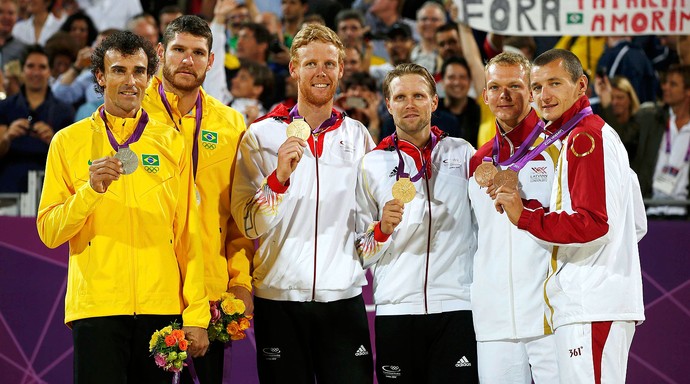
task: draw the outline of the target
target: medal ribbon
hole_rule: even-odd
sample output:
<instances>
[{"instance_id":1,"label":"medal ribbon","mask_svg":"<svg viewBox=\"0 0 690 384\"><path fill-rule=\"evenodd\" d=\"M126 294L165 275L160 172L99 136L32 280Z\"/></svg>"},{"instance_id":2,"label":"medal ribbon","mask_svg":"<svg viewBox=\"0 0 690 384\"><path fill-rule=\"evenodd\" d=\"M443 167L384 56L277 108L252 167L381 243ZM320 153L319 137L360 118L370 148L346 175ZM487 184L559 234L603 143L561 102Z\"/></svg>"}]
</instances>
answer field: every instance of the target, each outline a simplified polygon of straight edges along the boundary
<instances>
[{"instance_id":1,"label":"medal ribbon","mask_svg":"<svg viewBox=\"0 0 690 384\"><path fill-rule=\"evenodd\" d=\"M511 164L525 155L531 146L536 140L543 131L545 124L540 119L537 124L533 127L532 131L528 137L514 154L507 159L501 162L499 160L499 140L498 135L494 135L494 143L493 147L492 152L493 163L497 165L506 165ZM485 161L490 161L490 159Z\"/></svg>"},{"instance_id":2,"label":"medal ribbon","mask_svg":"<svg viewBox=\"0 0 690 384\"><path fill-rule=\"evenodd\" d=\"M323 122L317 129L310 130L312 134L317 135L323 132L334 124L337 120L338 116L336 113L332 112L331 117ZM290 110L289 114L291 121L295 119L304 119L304 117L300 116L297 108L297 104Z\"/></svg>"},{"instance_id":3,"label":"medal ribbon","mask_svg":"<svg viewBox=\"0 0 690 384\"><path fill-rule=\"evenodd\" d=\"M419 180L426 172L428 163L422 154L423 161L422 162L422 166L419 172L414 176L410 178L410 175L404 172L404 161L400 150L398 146L398 140L397 133L394 133L393 141L397 153L399 158L399 164L398 164L396 181L402 178L409 178L411 182L415 182ZM438 142L437 136L432 133L431 135L431 143L430 154Z\"/></svg>"},{"instance_id":4,"label":"medal ribbon","mask_svg":"<svg viewBox=\"0 0 690 384\"><path fill-rule=\"evenodd\" d=\"M105 125L108 138L110 144L115 151L117 151L121 148L128 148L130 144L134 143L140 139L149 120L148 115L145 110L141 109L141 115L136 127L132 134L124 143L120 145L117 141L112 132L108 124L107 119L105 113L105 107L101 107L99 111L100 116L103 121Z\"/></svg>"},{"instance_id":5,"label":"medal ribbon","mask_svg":"<svg viewBox=\"0 0 690 384\"><path fill-rule=\"evenodd\" d=\"M666 140L665 151L670 157L671 149L671 140L670 135L671 137L670 124L670 118L668 124L667 122L666 133ZM684 162L688 162L690 159L690 145L688 145L688 149L687 150L684 158Z\"/></svg>"},{"instance_id":6,"label":"medal ribbon","mask_svg":"<svg viewBox=\"0 0 690 384\"><path fill-rule=\"evenodd\" d=\"M196 108L194 137L192 150L193 168L193 175L195 180L198 166L198 161L199 143L198 145L201 124L203 115L203 109L201 97L201 92L199 92L195 104ZM164 91L162 80L158 87L158 92L168 114L176 128L180 131L175 122L171 106Z\"/></svg>"},{"instance_id":7,"label":"medal ribbon","mask_svg":"<svg viewBox=\"0 0 690 384\"><path fill-rule=\"evenodd\" d=\"M515 163L509 167L509 169L518 172L530 161L542 152L549 146L567 134L584 118L592 114L592 107L586 107L561 126L557 131L550 135L536 147L529 152Z\"/></svg>"}]
</instances>

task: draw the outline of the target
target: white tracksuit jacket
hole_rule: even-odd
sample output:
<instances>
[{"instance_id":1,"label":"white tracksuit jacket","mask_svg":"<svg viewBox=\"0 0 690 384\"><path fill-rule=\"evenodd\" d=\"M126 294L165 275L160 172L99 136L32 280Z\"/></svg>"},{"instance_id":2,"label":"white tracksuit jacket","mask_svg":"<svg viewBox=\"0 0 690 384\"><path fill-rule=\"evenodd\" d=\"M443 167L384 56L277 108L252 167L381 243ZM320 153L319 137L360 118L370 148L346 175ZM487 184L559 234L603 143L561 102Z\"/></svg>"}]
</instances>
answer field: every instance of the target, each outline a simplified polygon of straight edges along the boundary
<instances>
[{"instance_id":1,"label":"white tracksuit jacket","mask_svg":"<svg viewBox=\"0 0 690 384\"><path fill-rule=\"evenodd\" d=\"M634 172L630 169L626 150L616 132L597 115L590 115L581 120L565 138L558 164L557 178L552 190L549 213L540 208L523 210L517 226L529 232L544 244L554 247L545 289L546 302L549 307L548 319L556 333L559 326L573 323L603 321L644 321L644 311L638 242L646 232L646 218L638 180ZM590 104L584 96L548 128L555 129Z\"/></svg>"},{"instance_id":2,"label":"white tracksuit jacket","mask_svg":"<svg viewBox=\"0 0 690 384\"><path fill-rule=\"evenodd\" d=\"M357 250L365 266L374 265L374 298L378 315L428 314L470 309L470 285L472 281L472 256L476 248L476 238L467 194L469 161L474 151L471 145L462 139L447 137L440 139L430 155L431 163L431 175L428 179L423 177L414 183L417 193L413 201L405 205L402 221L389 237L382 233L378 224L384 204L392 198L391 188L395 181L399 159L390 137L383 140L375 150L364 156L360 164L357 185ZM399 139L399 146L404 159L405 171L413 176L417 174L422 165L422 152L412 144ZM431 134L440 135L441 131L434 127Z\"/></svg>"},{"instance_id":3,"label":"white tracksuit jacket","mask_svg":"<svg viewBox=\"0 0 690 384\"><path fill-rule=\"evenodd\" d=\"M473 176L476 168L484 157L492 157L494 139L479 149L471 161L469 195L478 226L478 249L474 256L472 292L472 308L475 332L478 341L488 341L529 338L550 334L551 330L545 321L545 308L543 288L548 271L551 247L539 244L527 232L520 230L510 222L506 214L498 213L486 188L480 188ZM547 148L524 166L518 175L520 194L523 200L540 207L549 207L552 185L554 181L556 163L559 153L560 141ZM532 110L523 121L504 137L499 134L499 161L504 161L511 156L509 140L517 151L530 135L539 118ZM531 147L537 146L544 138L543 133ZM508 165L497 168L505 169Z\"/></svg>"},{"instance_id":4,"label":"white tracksuit jacket","mask_svg":"<svg viewBox=\"0 0 690 384\"><path fill-rule=\"evenodd\" d=\"M250 126L240 143L232 191L232 213L239 228L246 237L259 239L259 248L253 260L253 282L256 296L273 300L329 302L353 297L361 293L361 287L368 283L354 247L355 241L354 227L356 168L358 160L375 146L367 130L360 122L338 114L337 122L326 131L310 138L302 158L289 180L289 186L283 187L275 176L278 149L287 138L286 129L290 120L288 107L281 104L270 113ZM313 155L318 150L320 156Z\"/></svg>"}]
</instances>

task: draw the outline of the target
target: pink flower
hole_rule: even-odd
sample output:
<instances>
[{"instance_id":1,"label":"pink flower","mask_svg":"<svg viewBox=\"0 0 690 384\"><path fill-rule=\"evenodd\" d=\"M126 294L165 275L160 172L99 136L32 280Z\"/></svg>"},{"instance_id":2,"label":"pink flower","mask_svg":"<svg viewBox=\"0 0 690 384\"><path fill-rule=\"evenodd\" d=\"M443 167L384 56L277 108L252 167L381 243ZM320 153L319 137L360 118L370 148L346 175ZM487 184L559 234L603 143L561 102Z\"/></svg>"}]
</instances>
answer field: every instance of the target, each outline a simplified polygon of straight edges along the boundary
<instances>
[{"instance_id":1,"label":"pink flower","mask_svg":"<svg viewBox=\"0 0 690 384\"><path fill-rule=\"evenodd\" d=\"M164 367L166 364L166 357L162 354L156 354L154 357L155 362L157 366L162 367Z\"/></svg>"},{"instance_id":2,"label":"pink flower","mask_svg":"<svg viewBox=\"0 0 690 384\"><path fill-rule=\"evenodd\" d=\"M211 300L210 305L211 323L215 323L219 320L221 316L221 312L218 308L218 301L212 301Z\"/></svg>"}]
</instances>

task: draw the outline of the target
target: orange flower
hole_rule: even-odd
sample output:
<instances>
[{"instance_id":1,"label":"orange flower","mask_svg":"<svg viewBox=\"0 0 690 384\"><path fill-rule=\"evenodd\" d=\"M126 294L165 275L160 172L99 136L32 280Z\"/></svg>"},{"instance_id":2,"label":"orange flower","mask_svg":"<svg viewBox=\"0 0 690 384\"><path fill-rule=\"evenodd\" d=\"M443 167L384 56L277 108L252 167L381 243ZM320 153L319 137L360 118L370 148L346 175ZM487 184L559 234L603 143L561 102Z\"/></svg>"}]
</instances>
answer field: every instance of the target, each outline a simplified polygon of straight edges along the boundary
<instances>
[{"instance_id":1,"label":"orange flower","mask_svg":"<svg viewBox=\"0 0 690 384\"><path fill-rule=\"evenodd\" d=\"M250 327L250 320L244 317L239 320L239 324L240 330L244 331Z\"/></svg>"},{"instance_id":2,"label":"orange flower","mask_svg":"<svg viewBox=\"0 0 690 384\"><path fill-rule=\"evenodd\" d=\"M165 342L166 346L171 346L175 345L177 341L174 336L170 335L167 335L165 338Z\"/></svg>"},{"instance_id":3,"label":"orange flower","mask_svg":"<svg viewBox=\"0 0 690 384\"><path fill-rule=\"evenodd\" d=\"M188 341L185 339L183 339L179 341L179 345L178 345L181 351L186 351L188 347Z\"/></svg>"},{"instance_id":4,"label":"orange flower","mask_svg":"<svg viewBox=\"0 0 690 384\"><path fill-rule=\"evenodd\" d=\"M239 331L240 332L234 335L231 335L231 340L241 340L245 338L246 336L245 332Z\"/></svg>"},{"instance_id":5,"label":"orange flower","mask_svg":"<svg viewBox=\"0 0 690 384\"><path fill-rule=\"evenodd\" d=\"M227 325L226 331L231 335L235 335L240 332L241 332L240 328L237 322L233 321Z\"/></svg>"},{"instance_id":6,"label":"orange flower","mask_svg":"<svg viewBox=\"0 0 690 384\"><path fill-rule=\"evenodd\" d=\"M184 339L185 335L184 331L177 329L175 330L173 330L171 334L177 341Z\"/></svg>"}]
</instances>

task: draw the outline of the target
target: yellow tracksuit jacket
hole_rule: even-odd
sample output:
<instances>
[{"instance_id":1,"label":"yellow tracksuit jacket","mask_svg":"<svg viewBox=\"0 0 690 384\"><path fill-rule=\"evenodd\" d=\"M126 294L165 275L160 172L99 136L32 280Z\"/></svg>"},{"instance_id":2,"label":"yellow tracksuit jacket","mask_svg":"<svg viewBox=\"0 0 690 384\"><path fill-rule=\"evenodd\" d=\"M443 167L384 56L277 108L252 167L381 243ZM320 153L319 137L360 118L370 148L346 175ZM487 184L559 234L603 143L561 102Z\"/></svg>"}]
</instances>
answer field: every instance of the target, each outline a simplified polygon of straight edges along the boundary
<instances>
[{"instance_id":1,"label":"yellow tracksuit jacket","mask_svg":"<svg viewBox=\"0 0 690 384\"><path fill-rule=\"evenodd\" d=\"M151 119L139 140L129 146L139 158L138 168L131 175L122 175L110 184L104 194L96 193L89 185L89 167L92 161L115 153L108 140L104 124L97 111L93 115L58 132L51 141L37 222L39 236L47 246L53 248L69 241L68 282L65 303L65 323L69 326L73 320L103 316L145 314L182 314L184 326L207 327L210 319L208 300L204 291L199 217L195 202L190 162L185 153L183 137L175 130ZM141 114L141 109L135 118L123 119L107 114L108 121L118 142L123 143L132 134Z\"/></svg>"},{"instance_id":2,"label":"yellow tracksuit jacket","mask_svg":"<svg viewBox=\"0 0 690 384\"><path fill-rule=\"evenodd\" d=\"M238 143L246 128L242 115L209 95L201 88L203 117L198 142L198 165L195 183L200 196L201 236L205 268L206 292L210 300L218 300L221 294L232 286L241 286L252 292L250 268L254 250L253 242L243 237L232 218L230 208L230 199L232 175ZM196 109L184 116L180 115L177 106L179 98L171 92L165 92L173 113L174 121L168 113L158 92L161 79L154 76L147 90L143 105L151 118L178 128L185 138L186 153L191 163L195 126Z\"/></svg>"}]
</instances>

